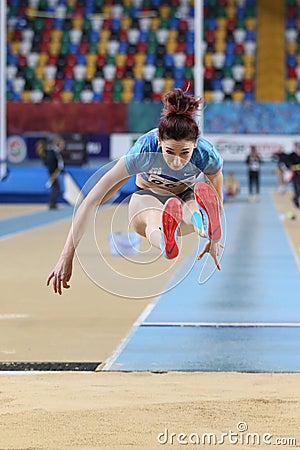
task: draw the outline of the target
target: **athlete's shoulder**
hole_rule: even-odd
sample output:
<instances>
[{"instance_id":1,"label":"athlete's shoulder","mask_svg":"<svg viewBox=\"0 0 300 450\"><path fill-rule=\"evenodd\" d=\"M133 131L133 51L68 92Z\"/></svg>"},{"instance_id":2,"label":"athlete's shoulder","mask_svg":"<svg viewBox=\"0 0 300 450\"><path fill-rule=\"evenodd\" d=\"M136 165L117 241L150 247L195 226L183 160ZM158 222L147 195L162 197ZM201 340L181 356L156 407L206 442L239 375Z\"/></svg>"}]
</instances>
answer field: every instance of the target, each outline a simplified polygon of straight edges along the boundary
<instances>
[{"instance_id":1,"label":"athlete's shoulder","mask_svg":"<svg viewBox=\"0 0 300 450\"><path fill-rule=\"evenodd\" d=\"M213 174L218 172L221 168L223 164L222 158L220 154L213 144L209 141L201 136L197 139L197 146L194 152L193 157L193 162L196 166L200 168L201 171L207 174Z\"/></svg>"},{"instance_id":2,"label":"athlete's shoulder","mask_svg":"<svg viewBox=\"0 0 300 450\"><path fill-rule=\"evenodd\" d=\"M151 152L156 152L158 148L158 131L157 129L153 129L142 135L135 141L133 145L128 152L128 153L133 154Z\"/></svg>"},{"instance_id":3,"label":"athlete's shoulder","mask_svg":"<svg viewBox=\"0 0 300 450\"><path fill-rule=\"evenodd\" d=\"M144 146L146 150L151 151L156 151L158 148L158 129L156 128L154 128L143 135L141 136L140 137L137 142L138 142Z\"/></svg>"},{"instance_id":4,"label":"athlete's shoulder","mask_svg":"<svg viewBox=\"0 0 300 450\"><path fill-rule=\"evenodd\" d=\"M201 136L199 136L197 142L197 149L201 150L205 150L209 151L214 150L216 151L216 149L214 145L208 140Z\"/></svg>"},{"instance_id":5,"label":"athlete's shoulder","mask_svg":"<svg viewBox=\"0 0 300 450\"><path fill-rule=\"evenodd\" d=\"M130 149L125 156L125 164L127 169L130 174L139 173L147 171L153 162L154 154L157 154L159 146L158 143L158 134L157 129L154 129L142 135L138 138Z\"/></svg>"}]
</instances>

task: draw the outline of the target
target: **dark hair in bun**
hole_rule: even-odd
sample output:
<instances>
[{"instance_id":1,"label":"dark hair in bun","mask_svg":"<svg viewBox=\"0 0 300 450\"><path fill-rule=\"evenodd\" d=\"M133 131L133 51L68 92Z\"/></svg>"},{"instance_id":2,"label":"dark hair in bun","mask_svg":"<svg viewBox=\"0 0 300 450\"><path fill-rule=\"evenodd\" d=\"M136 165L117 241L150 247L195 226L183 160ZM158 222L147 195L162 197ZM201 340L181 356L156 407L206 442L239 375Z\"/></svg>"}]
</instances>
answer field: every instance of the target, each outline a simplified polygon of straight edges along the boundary
<instances>
[{"instance_id":1,"label":"dark hair in bun","mask_svg":"<svg viewBox=\"0 0 300 450\"><path fill-rule=\"evenodd\" d=\"M162 113L161 119L158 126L160 139L163 140L172 139L177 141L181 140L196 141L199 135L199 127L195 120L195 116L199 107L202 103L202 99L197 99L184 93L181 89L176 88L165 95L163 99L164 107Z\"/></svg>"}]
</instances>

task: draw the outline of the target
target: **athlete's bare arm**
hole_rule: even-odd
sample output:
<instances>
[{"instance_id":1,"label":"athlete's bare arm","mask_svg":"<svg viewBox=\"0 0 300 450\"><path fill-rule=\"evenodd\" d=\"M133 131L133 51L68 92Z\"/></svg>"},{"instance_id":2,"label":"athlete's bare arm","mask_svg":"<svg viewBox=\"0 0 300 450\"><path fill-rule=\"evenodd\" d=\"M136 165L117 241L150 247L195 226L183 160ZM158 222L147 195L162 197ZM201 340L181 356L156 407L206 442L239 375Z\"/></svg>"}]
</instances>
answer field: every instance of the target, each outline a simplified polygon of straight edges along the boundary
<instances>
[{"instance_id":1,"label":"athlete's bare arm","mask_svg":"<svg viewBox=\"0 0 300 450\"><path fill-rule=\"evenodd\" d=\"M205 174L205 176L208 180L213 186L214 187L219 198L221 208L223 208L223 176L222 169L217 172L217 173L213 175L209 175Z\"/></svg>"},{"instance_id":2,"label":"athlete's bare arm","mask_svg":"<svg viewBox=\"0 0 300 450\"><path fill-rule=\"evenodd\" d=\"M125 166L124 160L122 157L111 170L103 176L89 193L78 208L64 246L57 264L54 269L50 274L47 280L47 286L53 277L53 288L55 293L62 294L62 288L70 288L68 283L72 274L72 263L76 248L85 232L89 222L93 214L97 207L105 202L130 178Z\"/></svg>"}]
</instances>

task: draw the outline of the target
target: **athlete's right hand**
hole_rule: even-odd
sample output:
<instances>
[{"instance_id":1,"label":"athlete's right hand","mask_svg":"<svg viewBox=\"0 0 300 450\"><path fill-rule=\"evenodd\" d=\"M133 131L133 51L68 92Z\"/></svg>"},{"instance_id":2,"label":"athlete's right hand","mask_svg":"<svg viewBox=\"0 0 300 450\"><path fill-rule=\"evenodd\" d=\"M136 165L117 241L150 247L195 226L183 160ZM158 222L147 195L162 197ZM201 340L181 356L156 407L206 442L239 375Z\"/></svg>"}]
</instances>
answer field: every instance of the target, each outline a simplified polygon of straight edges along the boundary
<instances>
[{"instance_id":1,"label":"athlete's right hand","mask_svg":"<svg viewBox=\"0 0 300 450\"><path fill-rule=\"evenodd\" d=\"M47 279L47 287L53 278L52 285L53 289L55 293L62 295L63 289L70 289L69 281L71 277L72 273L72 258L60 257L60 258L53 271L49 275Z\"/></svg>"},{"instance_id":2,"label":"athlete's right hand","mask_svg":"<svg viewBox=\"0 0 300 450\"><path fill-rule=\"evenodd\" d=\"M222 270L219 261L219 257L221 252L221 248L224 248L224 245L218 242L208 241L205 245L202 251L198 257L198 261L199 260L207 253L209 253L212 257L218 270Z\"/></svg>"}]
</instances>

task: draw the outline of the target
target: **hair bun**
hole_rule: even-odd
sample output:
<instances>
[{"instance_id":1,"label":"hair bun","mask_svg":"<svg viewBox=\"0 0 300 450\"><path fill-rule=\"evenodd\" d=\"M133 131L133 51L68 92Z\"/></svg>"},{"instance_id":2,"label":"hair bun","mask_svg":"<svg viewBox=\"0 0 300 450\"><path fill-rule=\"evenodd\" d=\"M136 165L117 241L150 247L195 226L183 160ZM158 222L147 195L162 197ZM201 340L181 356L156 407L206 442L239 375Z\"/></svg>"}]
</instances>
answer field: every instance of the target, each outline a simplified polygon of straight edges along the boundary
<instances>
[{"instance_id":1,"label":"hair bun","mask_svg":"<svg viewBox=\"0 0 300 450\"><path fill-rule=\"evenodd\" d=\"M186 95L181 89L177 88L165 95L164 100L163 98L164 104L164 109L162 113L164 117L169 117L175 115L185 116L189 118L193 118L198 109L200 104L202 103L202 99L196 99L193 97Z\"/></svg>"},{"instance_id":2,"label":"hair bun","mask_svg":"<svg viewBox=\"0 0 300 450\"><path fill-rule=\"evenodd\" d=\"M161 115L161 119L158 126L159 136L161 140L173 139L178 141L183 140L187 140L194 143L197 139L199 135L199 128L195 118L202 100L185 94L181 89L176 88L165 95L163 99L164 107Z\"/></svg>"}]
</instances>

